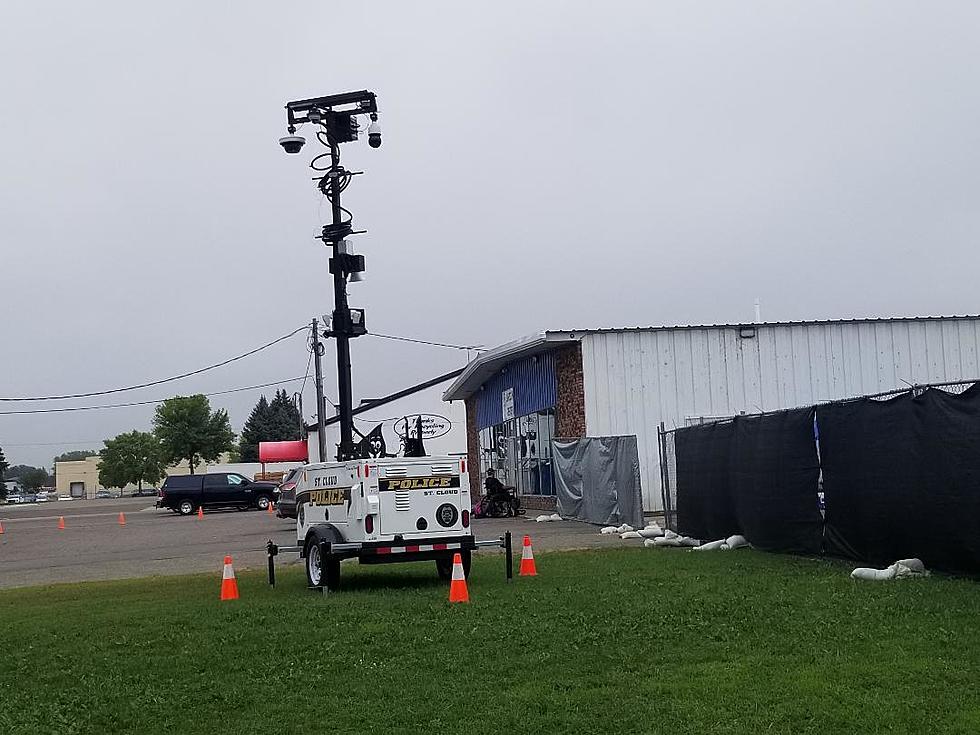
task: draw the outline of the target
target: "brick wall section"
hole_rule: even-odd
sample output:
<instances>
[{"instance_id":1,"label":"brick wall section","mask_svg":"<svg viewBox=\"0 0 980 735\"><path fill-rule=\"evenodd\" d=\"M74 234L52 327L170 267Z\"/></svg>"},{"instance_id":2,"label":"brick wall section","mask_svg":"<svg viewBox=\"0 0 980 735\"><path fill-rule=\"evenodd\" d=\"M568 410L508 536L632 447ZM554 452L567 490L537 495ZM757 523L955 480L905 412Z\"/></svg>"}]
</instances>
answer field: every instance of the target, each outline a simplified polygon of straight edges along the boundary
<instances>
[{"instance_id":1,"label":"brick wall section","mask_svg":"<svg viewBox=\"0 0 980 735\"><path fill-rule=\"evenodd\" d=\"M584 382L581 347L579 342L561 349L557 355L556 364L557 394L555 435L558 438L577 438L586 436L586 427L584 401Z\"/></svg>"},{"instance_id":2,"label":"brick wall section","mask_svg":"<svg viewBox=\"0 0 980 735\"><path fill-rule=\"evenodd\" d=\"M477 427L477 413L476 398L475 394L465 400L467 453L471 500L475 502L482 494L482 489L480 471L481 464L480 459L479 434Z\"/></svg>"}]
</instances>

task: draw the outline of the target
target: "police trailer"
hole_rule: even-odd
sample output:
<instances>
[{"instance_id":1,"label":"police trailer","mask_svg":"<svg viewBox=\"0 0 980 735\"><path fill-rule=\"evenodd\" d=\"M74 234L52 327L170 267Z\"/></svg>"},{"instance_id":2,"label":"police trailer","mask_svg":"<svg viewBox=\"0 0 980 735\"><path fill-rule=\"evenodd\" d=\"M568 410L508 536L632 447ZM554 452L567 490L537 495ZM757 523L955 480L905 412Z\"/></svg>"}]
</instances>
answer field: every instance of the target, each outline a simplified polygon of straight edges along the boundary
<instances>
[{"instance_id":1,"label":"police trailer","mask_svg":"<svg viewBox=\"0 0 980 735\"><path fill-rule=\"evenodd\" d=\"M510 531L498 540L476 541L471 530L469 479L465 458L445 456L395 457L309 464L298 477L296 488L297 517L295 546L278 546L270 540L268 544L270 584L275 585L274 557L281 552L299 552L304 562L309 587L333 591L339 588L341 560L355 558L362 564L379 564L416 561L434 561L440 578L450 580L454 554L461 554L464 572L468 577L472 552L480 546L501 546L505 548L507 579L513 575Z\"/></svg>"}]
</instances>

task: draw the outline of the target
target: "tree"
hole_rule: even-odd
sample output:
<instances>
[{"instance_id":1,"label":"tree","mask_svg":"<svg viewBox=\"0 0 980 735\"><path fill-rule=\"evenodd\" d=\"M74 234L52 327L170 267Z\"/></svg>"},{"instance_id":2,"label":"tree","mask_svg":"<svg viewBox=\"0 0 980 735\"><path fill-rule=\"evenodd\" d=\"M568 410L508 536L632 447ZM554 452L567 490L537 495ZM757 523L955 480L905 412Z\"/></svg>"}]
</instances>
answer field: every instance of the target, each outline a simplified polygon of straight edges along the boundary
<instances>
[{"instance_id":1,"label":"tree","mask_svg":"<svg viewBox=\"0 0 980 735\"><path fill-rule=\"evenodd\" d=\"M207 396L198 394L186 397L178 396L167 400L157 407L153 420L154 432L161 446L163 460L169 464L185 459L189 462L191 475L200 461L213 462L233 446L235 435L231 428L227 412L223 410L212 411Z\"/></svg>"},{"instance_id":2,"label":"tree","mask_svg":"<svg viewBox=\"0 0 980 735\"><path fill-rule=\"evenodd\" d=\"M0 448L0 499L5 499L6 497L5 473L9 469L10 465L6 459L2 448Z\"/></svg>"},{"instance_id":3,"label":"tree","mask_svg":"<svg viewBox=\"0 0 980 735\"><path fill-rule=\"evenodd\" d=\"M160 443L156 436L150 433L134 430L105 441L105 448L100 451L99 482L105 487L117 487L121 489L130 483L135 484L142 490L143 482L154 484L163 477L165 468Z\"/></svg>"},{"instance_id":4,"label":"tree","mask_svg":"<svg viewBox=\"0 0 980 735\"><path fill-rule=\"evenodd\" d=\"M46 485L50 477L47 471L41 468L30 468L22 473L19 478L23 486L27 489L36 492Z\"/></svg>"},{"instance_id":5,"label":"tree","mask_svg":"<svg viewBox=\"0 0 980 735\"><path fill-rule=\"evenodd\" d=\"M35 467L28 465L18 464L9 467L5 474L6 479L18 479L24 487L29 487L27 477L31 476L33 481L35 481L38 488L50 483L53 478L45 469ZM37 480L43 475L43 479Z\"/></svg>"},{"instance_id":6,"label":"tree","mask_svg":"<svg viewBox=\"0 0 980 735\"><path fill-rule=\"evenodd\" d=\"M279 390L270 404L263 394L251 413L242 430L240 446L240 462L259 462L258 446L260 442L297 440L302 438L302 417L284 390Z\"/></svg>"},{"instance_id":7,"label":"tree","mask_svg":"<svg viewBox=\"0 0 980 735\"><path fill-rule=\"evenodd\" d=\"M53 461L53 465L59 462L76 461L80 461L90 457L99 455L100 453L95 450L78 450L74 451L69 451L56 456Z\"/></svg>"},{"instance_id":8,"label":"tree","mask_svg":"<svg viewBox=\"0 0 980 735\"><path fill-rule=\"evenodd\" d=\"M258 402L251 412L243 427L239 447L240 462L258 462L258 445L260 441L269 441L272 433L272 416L270 406L265 396L261 395Z\"/></svg>"}]
</instances>

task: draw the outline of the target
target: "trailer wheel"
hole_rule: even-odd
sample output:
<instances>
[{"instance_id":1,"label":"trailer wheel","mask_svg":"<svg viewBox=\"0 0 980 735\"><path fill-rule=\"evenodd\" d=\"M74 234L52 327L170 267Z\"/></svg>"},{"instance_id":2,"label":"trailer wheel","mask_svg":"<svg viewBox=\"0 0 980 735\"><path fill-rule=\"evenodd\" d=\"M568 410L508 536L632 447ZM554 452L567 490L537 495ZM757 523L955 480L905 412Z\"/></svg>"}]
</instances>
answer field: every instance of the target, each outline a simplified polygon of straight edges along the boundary
<instances>
[{"instance_id":1,"label":"trailer wheel","mask_svg":"<svg viewBox=\"0 0 980 735\"><path fill-rule=\"evenodd\" d=\"M182 515L190 515L194 510L194 504L190 500L186 500L181 501L178 507L178 512Z\"/></svg>"},{"instance_id":2,"label":"trailer wheel","mask_svg":"<svg viewBox=\"0 0 980 735\"><path fill-rule=\"evenodd\" d=\"M452 576L453 558L452 554L436 560L437 571L441 580L446 581L450 581ZM462 559L464 577L468 579L470 574L471 558L471 553L468 549L460 552Z\"/></svg>"},{"instance_id":3,"label":"trailer wheel","mask_svg":"<svg viewBox=\"0 0 980 735\"><path fill-rule=\"evenodd\" d=\"M314 539L309 542L305 551L306 571L308 586L316 588L325 585L329 591L338 591L340 584L340 560L330 555L322 557L319 544Z\"/></svg>"}]
</instances>

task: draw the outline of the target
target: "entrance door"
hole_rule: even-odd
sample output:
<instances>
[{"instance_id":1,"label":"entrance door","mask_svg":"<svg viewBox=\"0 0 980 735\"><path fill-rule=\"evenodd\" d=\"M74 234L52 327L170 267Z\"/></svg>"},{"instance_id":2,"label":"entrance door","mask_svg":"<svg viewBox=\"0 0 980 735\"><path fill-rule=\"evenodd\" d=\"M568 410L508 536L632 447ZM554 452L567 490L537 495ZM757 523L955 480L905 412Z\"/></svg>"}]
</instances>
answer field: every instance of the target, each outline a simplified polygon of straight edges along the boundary
<instances>
[{"instance_id":1,"label":"entrance door","mask_svg":"<svg viewBox=\"0 0 980 735\"><path fill-rule=\"evenodd\" d=\"M85 492L85 486L84 482L71 482L70 484L69 493L72 498L84 498L86 493Z\"/></svg>"}]
</instances>

